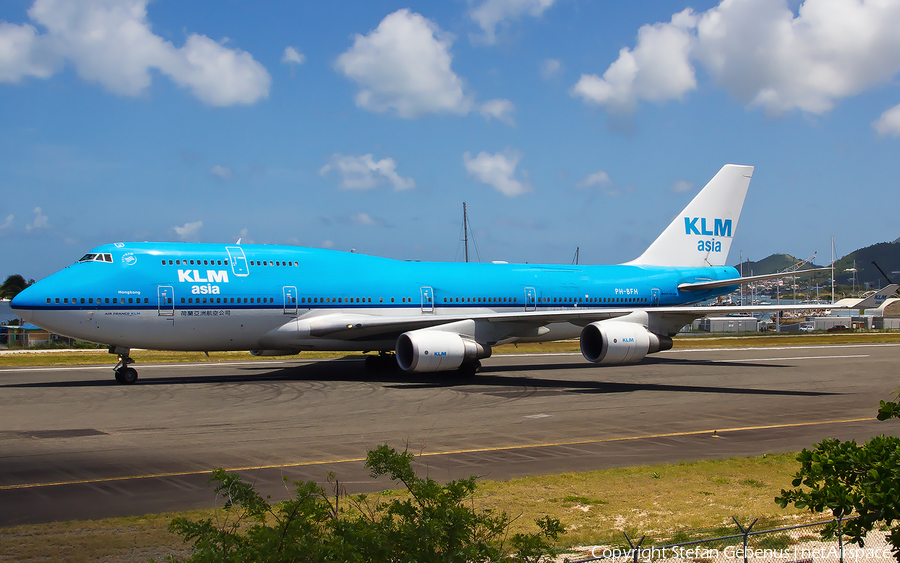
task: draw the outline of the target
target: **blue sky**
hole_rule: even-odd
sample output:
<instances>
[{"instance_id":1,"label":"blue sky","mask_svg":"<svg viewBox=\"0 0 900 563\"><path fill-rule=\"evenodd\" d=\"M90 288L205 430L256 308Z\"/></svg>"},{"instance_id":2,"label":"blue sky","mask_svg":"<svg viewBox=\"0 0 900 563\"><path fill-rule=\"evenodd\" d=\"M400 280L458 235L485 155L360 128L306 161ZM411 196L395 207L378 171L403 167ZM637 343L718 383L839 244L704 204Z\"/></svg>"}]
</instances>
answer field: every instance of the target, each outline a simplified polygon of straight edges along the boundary
<instances>
[{"instance_id":1,"label":"blue sky","mask_svg":"<svg viewBox=\"0 0 900 563\"><path fill-rule=\"evenodd\" d=\"M896 163L900 146L900 3L850 0L773 0L605 2L582 0L484 0L436 2L176 2L169 0L8 0L0 6L0 274L43 278L101 243L131 240L288 244L349 250L401 259L460 260L461 204L467 202L481 260L570 263L578 246L583 263L617 263L636 258L725 162L757 166L728 262L786 252L828 261L832 235L838 254L900 236L891 206L897 194Z\"/></svg>"}]
</instances>

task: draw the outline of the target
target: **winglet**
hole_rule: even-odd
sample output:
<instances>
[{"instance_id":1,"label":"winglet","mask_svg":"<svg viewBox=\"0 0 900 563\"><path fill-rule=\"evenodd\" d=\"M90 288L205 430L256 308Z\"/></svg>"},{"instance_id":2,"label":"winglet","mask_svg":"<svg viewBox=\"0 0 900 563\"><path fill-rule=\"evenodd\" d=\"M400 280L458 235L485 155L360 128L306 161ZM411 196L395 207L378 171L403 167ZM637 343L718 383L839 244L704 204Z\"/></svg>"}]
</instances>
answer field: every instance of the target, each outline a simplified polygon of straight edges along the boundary
<instances>
[{"instance_id":1,"label":"winglet","mask_svg":"<svg viewBox=\"0 0 900 563\"><path fill-rule=\"evenodd\" d=\"M720 170L640 257L626 264L680 267L721 266L725 265L754 167L728 164Z\"/></svg>"}]
</instances>

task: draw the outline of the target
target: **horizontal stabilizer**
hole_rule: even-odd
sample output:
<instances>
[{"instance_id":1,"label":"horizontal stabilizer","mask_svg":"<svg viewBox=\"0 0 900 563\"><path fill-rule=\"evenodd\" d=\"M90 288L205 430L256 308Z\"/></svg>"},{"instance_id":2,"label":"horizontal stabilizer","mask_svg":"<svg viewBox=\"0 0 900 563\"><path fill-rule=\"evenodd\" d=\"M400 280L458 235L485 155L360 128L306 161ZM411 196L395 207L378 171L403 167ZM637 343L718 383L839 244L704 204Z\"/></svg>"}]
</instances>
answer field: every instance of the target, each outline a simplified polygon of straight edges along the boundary
<instances>
[{"instance_id":1,"label":"horizontal stabilizer","mask_svg":"<svg viewBox=\"0 0 900 563\"><path fill-rule=\"evenodd\" d=\"M816 272L830 270L830 268L817 268L797 271L786 273L778 273L744 277L725 280L705 281L679 284L678 289L682 291L698 291L731 286L736 286L742 284L772 279L792 277L799 275Z\"/></svg>"}]
</instances>

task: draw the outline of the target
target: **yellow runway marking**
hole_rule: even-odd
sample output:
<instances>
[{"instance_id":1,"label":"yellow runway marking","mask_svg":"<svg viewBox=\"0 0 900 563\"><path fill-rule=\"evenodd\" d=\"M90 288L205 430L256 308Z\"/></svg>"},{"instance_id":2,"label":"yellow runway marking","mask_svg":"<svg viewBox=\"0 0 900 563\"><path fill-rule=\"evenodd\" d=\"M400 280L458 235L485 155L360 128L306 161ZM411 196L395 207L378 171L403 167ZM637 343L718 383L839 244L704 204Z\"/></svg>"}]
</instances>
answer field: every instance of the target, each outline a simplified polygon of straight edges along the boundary
<instances>
[{"instance_id":1,"label":"yellow runway marking","mask_svg":"<svg viewBox=\"0 0 900 563\"><path fill-rule=\"evenodd\" d=\"M615 438L548 443L486 448L477 448L421 453L416 457L428 457L468 453L481 453L495 451L504 451L544 447L565 446L606 443L708 434L712 435L715 431L719 437L728 432L803 427L808 426L876 421L874 417L853 419L741 427L657 434ZM115 477L42 483L30 483L10 485L0 485L0 491L5 490L36 488L67 485L96 484L109 482L209 474L209 470L202 471L186 471ZM365 461L365 458L349 458L345 459L330 460L296 463L278 464L231 468L225 470L228 472L242 472L267 469L315 466L336 463L358 462Z\"/></svg>"}]
</instances>

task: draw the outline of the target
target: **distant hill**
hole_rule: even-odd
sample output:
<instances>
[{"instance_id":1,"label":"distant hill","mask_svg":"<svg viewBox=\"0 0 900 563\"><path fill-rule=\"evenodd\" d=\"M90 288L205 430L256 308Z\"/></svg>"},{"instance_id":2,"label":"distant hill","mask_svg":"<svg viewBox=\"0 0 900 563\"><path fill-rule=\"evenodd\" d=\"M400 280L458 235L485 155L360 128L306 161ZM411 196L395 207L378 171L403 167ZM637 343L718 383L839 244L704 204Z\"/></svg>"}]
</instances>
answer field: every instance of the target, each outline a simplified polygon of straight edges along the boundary
<instances>
[{"instance_id":1,"label":"distant hill","mask_svg":"<svg viewBox=\"0 0 900 563\"><path fill-rule=\"evenodd\" d=\"M742 270L740 263L734 266L739 272L743 270L743 276L756 275L763 275L784 270L795 265L802 260L791 255L785 254L773 254L759 261L752 261L748 260L744 261ZM805 264L802 269L808 269L822 266Z\"/></svg>"},{"instance_id":2,"label":"distant hill","mask_svg":"<svg viewBox=\"0 0 900 563\"><path fill-rule=\"evenodd\" d=\"M894 282L900 282L900 273L891 273L900 271L900 243L894 241L880 243L857 250L836 261L835 268L835 277L838 283L850 285L852 273L844 270L854 268L854 259L857 271L857 285L864 285L868 283L872 286L884 286L887 282L872 262L874 260Z\"/></svg>"},{"instance_id":3,"label":"distant hill","mask_svg":"<svg viewBox=\"0 0 900 563\"><path fill-rule=\"evenodd\" d=\"M842 285L852 285L852 272L846 271L853 268L855 259L857 274L857 285L863 287L867 284L873 287L883 287L887 283L876 267L872 264L873 260L881 267L893 282L900 283L900 239L895 241L879 243L854 251L836 261L834 270L836 282ZM797 264L801 260L788 254L775 254L758 261L744 261L742 274L749 277L751 270L754 275L762 275L783 270ZM830 279L830 271L812 275L812 280L824 283ZM824 266L806 264L803 269ZM735 268L741 271L741 264L736 264Z\"/></svg>"}]
</instances>

